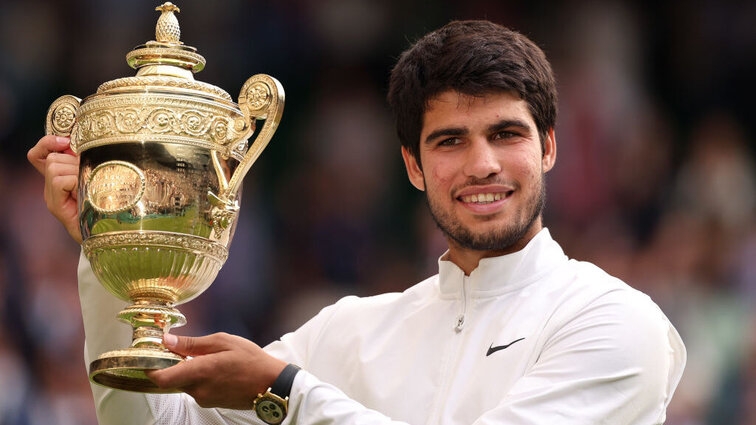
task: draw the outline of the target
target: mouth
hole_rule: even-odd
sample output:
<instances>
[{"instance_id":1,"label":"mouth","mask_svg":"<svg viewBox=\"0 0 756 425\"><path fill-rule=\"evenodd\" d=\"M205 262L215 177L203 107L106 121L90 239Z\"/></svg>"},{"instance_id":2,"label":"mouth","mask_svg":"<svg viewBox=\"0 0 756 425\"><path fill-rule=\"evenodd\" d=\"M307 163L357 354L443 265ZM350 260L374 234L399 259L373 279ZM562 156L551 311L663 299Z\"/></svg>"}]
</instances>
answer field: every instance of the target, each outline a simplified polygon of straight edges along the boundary
<instances>
[{"instance_id":1,"label":"mouth","mask_svg":"<svg viewBox=\"0 0 756 425\"><path fill-rule=\"evenodd\" d=\"M477 214L489 214L497 212L507 201L514 193L514 189L498 187L496 188L472 188L464 189L455 199L468 209Z\"/></svg>"},{"instance_id":2,"label":"mouth","mask_svg":"<svg viewBox=\"0 0 756 425\"><path fill-rule=\"evenodd\" d=\"M495 192L481 193L461 196L457 199L465 203L485 204L489 204L500 200L509 196L514 191L509 191L505 192Z\"/></svg>"}]
</instances>

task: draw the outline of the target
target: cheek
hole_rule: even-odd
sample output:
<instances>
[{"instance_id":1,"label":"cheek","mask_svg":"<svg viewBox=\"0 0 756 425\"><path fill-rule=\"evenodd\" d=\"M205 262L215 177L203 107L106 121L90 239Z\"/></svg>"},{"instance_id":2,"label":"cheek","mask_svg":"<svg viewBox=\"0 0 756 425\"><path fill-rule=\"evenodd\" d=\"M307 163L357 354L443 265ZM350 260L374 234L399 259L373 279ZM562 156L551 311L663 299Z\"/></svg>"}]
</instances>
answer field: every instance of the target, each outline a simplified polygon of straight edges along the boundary
<instances>
[{"instance_id":1,"label":"cheek","mask_svg":"<svg viewBox=\"0 0 756 425\"><path fill-rule=\"evenodd\" d=\"M433 188L437 188L441 190L445 190L449 188L452 178L452 173L449 173L448 170L443 167L436 167L431 170L429 175L430 179L426 178L426 184Z\"/></svg>"},{"instance_id":2,"label":"cheek","mask_svg":"<svg viewBox=\"0 0 756 425\"><path fill-rule=\"evenodd\" d=\"M519 181L520 184L524 186L531 186L538 183L541 178L542 170L542 165L540 156L536 156L529 152L523 152L523 155L512 155L508 157L506 169L511 170L511 177Z\"/></svg>"}]
</instances>

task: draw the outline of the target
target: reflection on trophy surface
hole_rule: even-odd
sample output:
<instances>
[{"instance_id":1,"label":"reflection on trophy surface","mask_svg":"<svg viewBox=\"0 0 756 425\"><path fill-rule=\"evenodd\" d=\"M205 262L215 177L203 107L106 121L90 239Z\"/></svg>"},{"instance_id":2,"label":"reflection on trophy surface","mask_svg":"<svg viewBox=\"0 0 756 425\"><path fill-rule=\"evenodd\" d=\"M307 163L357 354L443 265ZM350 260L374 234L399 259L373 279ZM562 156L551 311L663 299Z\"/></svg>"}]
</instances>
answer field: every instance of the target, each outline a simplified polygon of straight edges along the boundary
<instances>
[{"instance_id":1,"label":"reflection on trophy surface","mask_svg":"<svg viewBox=\"0 0 756 425\"><path fill-rule=\"evenodd\" d=\"M209 287L226 259L238 212L241 181L274 133L282 115L284 92L278 81L267 75L256 75L247 80L241 90L237 105L225 90L193 79L193 74L204 68L205 59L180 41L180 30L175 13L180 9L169 2L155 8L161 13L156 30L156 40L137 47L126 55L127 62L138 71L136 75L103 83L94 94L82 100L69 95L57 99L50 107L46 123L46 133L71 137L71 148L80 155L79 188L79 214L84 252L101 284L116 296L132 303L117 315L134 328L131 347L105 353L90 364L89 376L93 382L114 388L144 392L162 392L145 377L145 370L169 367L184 359L162 347L162 336L169 328L184 325L187 319L174 307L196 297ZM255 139L248 143L258 120L265 121Z\"/></svg>"}]
</instances>

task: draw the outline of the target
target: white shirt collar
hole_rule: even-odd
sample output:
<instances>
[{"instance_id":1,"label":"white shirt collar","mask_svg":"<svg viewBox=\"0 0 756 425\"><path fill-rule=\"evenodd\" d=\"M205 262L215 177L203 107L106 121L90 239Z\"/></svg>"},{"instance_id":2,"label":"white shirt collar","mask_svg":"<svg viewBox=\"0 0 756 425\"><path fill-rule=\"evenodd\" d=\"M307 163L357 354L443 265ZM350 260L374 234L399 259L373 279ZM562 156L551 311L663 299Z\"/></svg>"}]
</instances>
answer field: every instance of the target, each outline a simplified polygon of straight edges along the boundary
<instances>
[{"instance_id":1,"label":"white shirt collar","mask_svg":"<svg viewBox=\"0 0 756 425\"><path fill-rule=\"evenodd\" d=\"M567 261L565 254L557 242L553 240L548 229L544 228L530 240L524 248L516 252L496 257L483 258L469 276L465 277L464 272L454 263L444 259L447 255L448 251L439 258L439 289L443 295L461 294L462 284L466 284L465 290L470 296L480 296L495 295L521 288L535 281L547 272L561 263Z\"/></svg>"}]
</instances>

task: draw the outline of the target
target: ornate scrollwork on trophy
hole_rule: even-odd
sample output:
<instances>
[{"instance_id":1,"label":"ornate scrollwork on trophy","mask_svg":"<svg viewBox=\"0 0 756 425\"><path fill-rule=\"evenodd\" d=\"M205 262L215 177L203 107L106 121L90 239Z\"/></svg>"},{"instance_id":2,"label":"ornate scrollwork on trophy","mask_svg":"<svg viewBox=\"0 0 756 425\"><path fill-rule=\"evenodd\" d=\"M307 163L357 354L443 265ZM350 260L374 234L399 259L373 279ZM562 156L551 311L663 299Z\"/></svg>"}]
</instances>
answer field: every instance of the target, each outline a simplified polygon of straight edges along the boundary
<instances>
[{"instance_id":1,"label":"ornate scrollwork on trophy","mask_svg":"<svg viewBox=\"0 0 756 425\"><path fill-rule=\"evenodd\" d=\"M210 192L208 193L208 197L212 206L211 211L211 224L213 228L215 237L220 237L225 229L226 229L232 225L239 211L239 205L237 200L233 199L222 198Z\"/></svg>"},{"instance_id":2,"label":"ornate scrollwork on trophy","mask_svg":"<svg viewBox=\"0 0 756 425\"><path fill-rule=\"evenodd\" d=\"M86 149L100 145L112 143L116 139L139 141L139 135L150 135L152 140L158 141L167 140L159 137L182 137L179 141L220 151L227 155L233 155L240 159L244 152L238 150L239 143L233 143L243 139L248 130L241 117L229 116L229 112L197 102L189 102L156 97L156 103L163 105L153 108L146 108L121 99L94 99L82 107L78 124L78 143L80 149ZM143 103L149 103L152 99L148 97Z\"/></svg>"},{"instance_id":3,"label":"ornate scrollwork on trophy","mask_svg":"<svg viewBox=\"0 0 756 425\"><path fill-rule=\"evenodd\" d=\"M240 155L243 155L248 149L248 140L245 139L241 141L232 149Z\"/></svg>"},{"instance_id":4,"label":"ornate scrollwork on trophy","mask_svg":"<svg viewBox=\"0 0 756 425\"><path fill-rule=\"evenodd\" d=\"M99 250L125 246L166 247L200 253L220 262L225 262L228 255L228 249L221 244L204 238L186 234L152 231L148 232L136 231L123 231L91 236L83 242L84 253L88 256L95 251Z\"/></svg>"},{"instance_id":5,"label":"ornate scrollwork on trophy","mask_svg":"<svg viewBox=\"0 0 756 425\"><path fill-rule=\"evenodd\" d=\"M212 133L209 133L211 116L207 115L195 110L188 110L181 114L179 118L180 129L187 134L194 136L200 136L206 134L212 139ZM224 125L223 129L223 133L226 134ZM220 117L215 117L216 120L221 119ZM222 119L225 123L226 119Z\"/></svg>"},{"instance_id":6,"label":"ornate scrollwork on trophy","mask_svg":"<svg viewBox=\"0 0 756 425\"><path fill-rule=\"evenodd\" d=\"M261 82L256 82L248 88L247 92L247 96L249 104L251 110L261 110L267 106L270 103L271 95L269 87L265 84Z\"/></svg>"},{"instance_id":7,"label":"ornate scrollwork on trophy","mask_svg":"<svg viewBox=\"0 0 756 425\"><path fill-rule=\"evenodd\" d=\"M56 132L69 132L73 126L75 121L76 109L72 105L68 104L63 104L54 109L52 124Z\"/></svg>"},{"instance_id":8,"label":"ornate scrollwork on trophy","mask_svg":"<svg viewBox=\"0 0 756 425\"><path fill-rule=\"evenodd\" d=\"M75 124L79 109L80 103L80 99L74 96L66 95L55 100L48 110L46 121L46 134L62 136L69 136Z\"/></svg>"},{"instance_id":9,"label":"ornate scrollwork on trophy","mask_svg":"<svg viewBox=\"0 0 756 425\"><path fill-rule=\"evenodd\" d=\"M126 109L114 112L114 120L116 129L122 133L135 133L141 130L143 127L142 121L138 110L134 108L132 109Z\"/></svg>"},{"instance_id":10,"label":"ornate scrollwork on trophy","mask_svg":"<svg viewBox=\"0 0 756 425\"><path fill-rule=\"evenodd\" d=\"M265 118L265 113L272 100L272 94L269 85L262 81L249 79L242 88L239 99L239 104L245 106L248 110L251 116L263 119Z\"/></svg>"}]
</instances>

